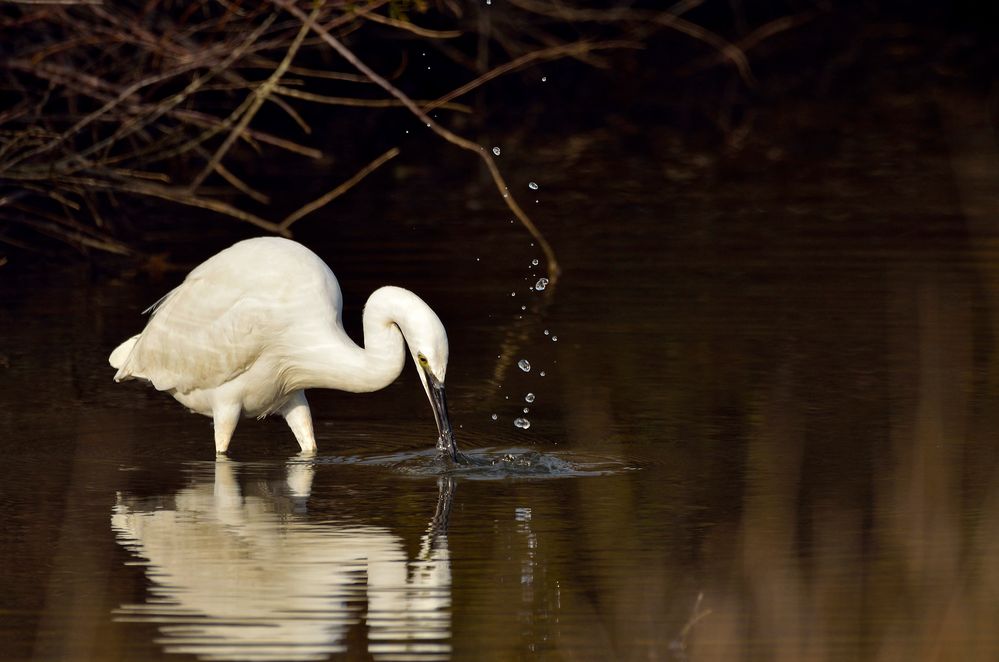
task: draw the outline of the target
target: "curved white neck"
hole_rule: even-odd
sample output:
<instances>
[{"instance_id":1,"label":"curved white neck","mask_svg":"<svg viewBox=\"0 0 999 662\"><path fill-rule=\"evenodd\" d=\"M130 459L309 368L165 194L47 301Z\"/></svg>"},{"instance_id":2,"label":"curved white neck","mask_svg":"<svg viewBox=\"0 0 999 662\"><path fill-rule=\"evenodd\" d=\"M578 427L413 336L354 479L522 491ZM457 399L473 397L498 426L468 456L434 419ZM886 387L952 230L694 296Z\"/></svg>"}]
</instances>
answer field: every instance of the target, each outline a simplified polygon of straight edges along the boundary
<instances>
[{"instance_id":1,"label":"curved white neck","mask_svg":"<svg viewBox=\"0 0 999 662\"><path fill-rule=\"evenodd\" d=\"M357 346L343 330L339 323L327 331L323 342L301 349L298 353L291 386L295 390L305 388L329 388L353 392L371 392L387 387L401 374L405 361L405 344L400 325L405 323L400 317L403 308L398 288L380 288L370 296L365 306L363 316L364 347Z\"/></svg>"}]
</instances>

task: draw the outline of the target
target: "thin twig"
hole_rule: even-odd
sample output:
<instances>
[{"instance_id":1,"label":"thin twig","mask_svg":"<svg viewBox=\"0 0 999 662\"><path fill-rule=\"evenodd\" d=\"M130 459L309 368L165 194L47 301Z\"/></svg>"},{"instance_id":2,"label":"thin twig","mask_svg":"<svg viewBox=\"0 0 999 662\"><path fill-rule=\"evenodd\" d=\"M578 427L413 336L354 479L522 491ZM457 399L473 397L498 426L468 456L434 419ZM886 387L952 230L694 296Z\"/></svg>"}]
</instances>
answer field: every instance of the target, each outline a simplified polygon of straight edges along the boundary
<instances>
[{"instance_id":1,"label":"thin twig","mask_svg":"<svg viewBox=\"0 0 999 662\"><path fill-rule=\"evenodd\" d=\"M91 180L90 184L109 189L122 191L151 197L155 197L179 203L188 206L210 210L251 224L273 233L285 236L289 234L278 225L272 222L221 201L197 196L185 189L147 184L123 183L96 183Z\"/></svg>"},{"instance_id":2,"label":"thin twig","mask_svg":"<svg viewBox=\"0 0 999 662\"><path fill-rule=\"evenodd\" d=\"M811 12L782 17L769 22L757 28L734 44L744 52L748 52L763 42L780 33L800 26L814 19L816 14ZM695 61L679 70L681 74L695 72L718 64L724 60L724 54L713 54Z\"/></svg>"},{"instance_id":3,"label":"thin twig","mask_svg":"<svg viewBox=\"0 0 999 662\"><path fill-rule=\"evenodd\" d=\"M312 93L282 86L276 86L273 93L322 104L356 107L371 107L375 108L404 107L403 103L395 99L367 99L348 97L336 97ZM417 100L413 102L423 106L471 114L472 110L468 105L444 102L424 100Z\"/></svg>"},{"instance_id":4,"label":"thin twig","mask_svg":"<svg viewBox=\"0 0 999 662\"><path fill-rule=\"evenodd\" d=\"M352 188L369 174L379 167L399 154L399 148L393 147L378 157L347 180L322 196L298 209L283 220L279 225L281 230L287 230L291 225L310 213L324 206Z\"/></svg>"},{"instance_id":5,"label":"thin twig","mask_svg":"<svg viewBox=\"0 0 999 662\"><path fill-rule=\"evenodd\" d=\"M680 8L684 11L690 11L689 3L680 3L670 10L663 12L640 10L623 7L608 10L602 9L572 8L564 5L550 6L535 0L508 0L513 4L529 12L570 21L603 23L625 21L651 23L669 28L710 45L725 56L736 68L746 85L755 86L756 80L744 52L739 48L719 35L680 17L674 10Z\"/></svg>"},{"instance_id":6,"label":"thin twig","mask_svg":"<svg viewBox=\"0 0 999 662\"><path fill-rule=\"evenodd\" d=\"M123 180L117 181L93 177L71 176L73 177L59 177L52 181L57 184L71 184L78 185L88 190L98 190L110 192L122 192L163 199L187 206L210 210L251 224L276 234L286 236L290 234L277 224L221 201L197 196L184 188L165 186L148 182Z\"/></svg>"},{"instance_id":7,"label":"thin twig","mask_svg":"<svg viewBox=\"0 0 999 662\"><path fill-rule=\"evenodd\" d=\"M232 186L257 202L265 205L270 203L270 197L254 189L225 167L223 163L218 163L216 167L216 172ZM200 145L195 148L198 153L204 157L209 158L209 153Z\"/></svg>"},{"instance_id":8,"label":"thin twig","mask_svg":"<svg viewBox=\"0 0 999 662\"><path fill-rule=\"evenodd\" d=\"M306 77L345 81L350 82L370 84L370 80L358 74L353 74L320 70L302 67L289 66L288 73ZM244 66L273 70L277 63L258 56Z\"/></svg>"},{"instance_id":9,"label":"thin twig","mask_svg":"<svg viewBox=\"0 0 999 662\"><path fill-rule=\"evenodd\" d=\"M112 240L96 239L76 230L71 229L52 222L33 218L8 216L9 220L32 228L44 234L58 238L64 241L75 242L82 246L99 249L103 251L121 255L129 255L133 252L126 246Z\"/></svg>"},{"instance_id":10,"label":"thin twig","mask_svg":"<svg viewBox=\"0 0 999 662\"><path fill-rule=\"evenodd\" d=\"M419 36L434 39L448 39L462 36L462 32L457 30L445 31L441 31L423 28L412 23L390 18L373 12L369 12L363 15L363 19L408 31Z\"/></svg>"},{"instance_id":11,"label":"thin twig","mask_svg":"<svg viewBox=\"0 0 999 662\"><path fill-rule=\"evenodd\" d=\"M432 102L423 106L424 111L429 112L443 106L448 102L464 95L486 83L502 75L521 69L534 62L550 60L558 58L599 49L622 48L643 48L639 43L624 41L590 42L582 41L539 50L528 53L502 65L496 67L466 84L461 86Z\"/></svg>"}]
</instances>

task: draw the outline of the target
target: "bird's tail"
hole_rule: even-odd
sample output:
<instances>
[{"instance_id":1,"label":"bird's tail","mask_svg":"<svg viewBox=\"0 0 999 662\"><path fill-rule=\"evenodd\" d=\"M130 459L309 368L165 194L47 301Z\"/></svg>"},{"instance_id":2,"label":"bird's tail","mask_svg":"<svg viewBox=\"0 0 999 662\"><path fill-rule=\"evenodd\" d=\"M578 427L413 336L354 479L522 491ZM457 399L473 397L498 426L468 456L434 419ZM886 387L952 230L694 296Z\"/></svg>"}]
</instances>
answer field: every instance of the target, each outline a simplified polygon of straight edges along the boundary
<instances>
[{"instance_id":1,"label":"bird's tail","mask_svg":"<svg viewBox=\"0 0 999 662\"><path fill-rule=\"evenodd\" d=\"M111 366L119 370L115 377L115 381L120 381L128 376L122 373L122 368L132 351L140 335L135 335L118 346L111 354L109 358L109 362Z\"/></svg>"}]
</instances>

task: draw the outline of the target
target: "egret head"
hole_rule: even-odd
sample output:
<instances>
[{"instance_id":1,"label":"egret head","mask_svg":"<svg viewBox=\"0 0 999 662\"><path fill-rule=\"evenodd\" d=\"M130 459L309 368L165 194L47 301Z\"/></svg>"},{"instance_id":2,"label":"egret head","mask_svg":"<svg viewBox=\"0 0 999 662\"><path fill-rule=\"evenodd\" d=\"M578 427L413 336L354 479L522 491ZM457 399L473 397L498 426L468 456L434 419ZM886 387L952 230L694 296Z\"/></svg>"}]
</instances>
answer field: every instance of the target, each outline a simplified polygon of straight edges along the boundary
<instances>
[{"instance_id":1,"label":"egret head","mask_svg":"<svg viewBox=\"0 0 999 662\"><path fill-rule=\"evenodd\" d=\"M449 453L452 459L457 459L456 445L452 426L449 419L444 385L448 359L448 341L445 329L439 318L429 306L415 295L410 294L412 298L407 302L405 314L398 322L402 331L433 410L439 433L438 447L440 451Z\"/></svg>"},{"instance_id":2,"label":"egret head","mask_svg":"<svg viewBox=\"0 0 999 662\"><path fill-rule=\"evenodd\" d=\"M449 419L443 378L446 361L446 339L443 362L434 355L428 356L426 352L415 350L413 352L419 371L420 377L431 403L439 433L438 446L439 451L450 453L452 460L457 460L456 445L453 430ZM440 370L435 370L434 365L440 365Z\"/></svg>"}]
</instances>

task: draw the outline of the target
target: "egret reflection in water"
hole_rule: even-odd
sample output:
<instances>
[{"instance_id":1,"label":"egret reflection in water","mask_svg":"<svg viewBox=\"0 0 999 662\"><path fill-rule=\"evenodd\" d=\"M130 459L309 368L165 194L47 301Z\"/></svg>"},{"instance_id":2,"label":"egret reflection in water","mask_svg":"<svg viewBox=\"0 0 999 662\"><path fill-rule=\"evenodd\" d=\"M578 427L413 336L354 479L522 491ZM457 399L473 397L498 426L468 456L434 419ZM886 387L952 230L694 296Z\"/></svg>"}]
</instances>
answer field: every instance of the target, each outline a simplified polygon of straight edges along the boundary
<instances>
[{"instance_id":1,"label":"egret reflection in water","mask_svg":"<svg viewBox=\"0 0 999 662\"><path fill-rule=\"evenodd\" d=\"M409 560L403 540L386 528L361 524L308 522L305 514L315 469L311 464L289 461L284 485L270 485L265 494L244 494L237 481L238 465L223 458L214 464L214 481L196 482L169 498L136 498L119 494L110 522L119 543L146 561L146 575L152 583L145 603L123 605L113 614L118 621L158 622L165 652L193 654L202 659L313 660L346 650L347 633L363 621L367 631L368 651L376 660L416 655L425 660L450 657L451 574L446 528L454 487L453 478L440 477L436 510L425 531L417 558Z\"/></svg>"}]
</instances>

